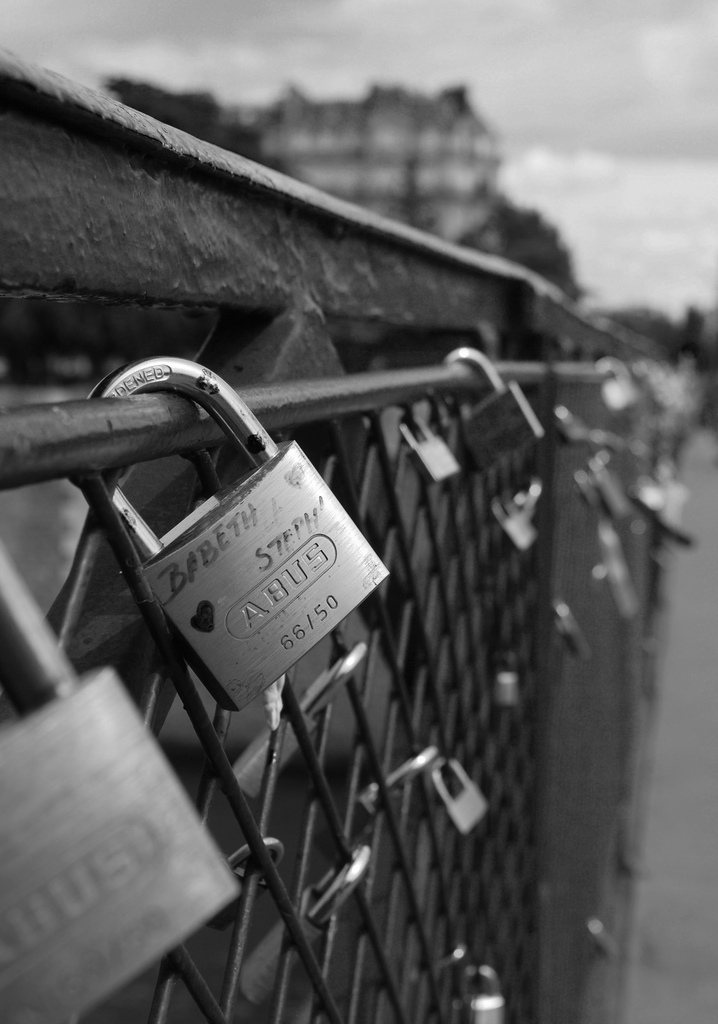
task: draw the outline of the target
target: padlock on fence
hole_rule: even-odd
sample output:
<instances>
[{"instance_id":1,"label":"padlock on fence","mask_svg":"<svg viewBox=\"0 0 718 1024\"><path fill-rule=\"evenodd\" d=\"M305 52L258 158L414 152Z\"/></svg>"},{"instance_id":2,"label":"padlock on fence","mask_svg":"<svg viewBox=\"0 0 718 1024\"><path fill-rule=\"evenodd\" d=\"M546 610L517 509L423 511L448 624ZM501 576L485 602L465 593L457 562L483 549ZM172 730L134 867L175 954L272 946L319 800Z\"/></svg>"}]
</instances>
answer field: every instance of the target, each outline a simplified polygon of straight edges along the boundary
<instances>
[{"instance_id":1,"label":"padlock on fence","mask_svg":"<svg viewBox=\"0 0 718 1024\"><path fill-rule=\"evenodd\" d=\"M206 409L256 468L248 477L212 496L158 541L118 488L113 499L140 548L148 581L180 638L189 663L220 705L233 711L247 704L333 629L389 574L386 568L296 442L277 446L242 400L226 382L196 363L174 357L139 361L105 378L93 391L93 397L118 397L145 392L171 391L191 398Z\"/></svg>"},{"instance_id":2,"label":"padlock on fence","mask_svg":"<svg viewBox=\"0 0 718 1024\"><path fill-rule=\"evenodd\" d=\"M605 405L612 412L622 412L636 404L641 394L628 367L622 360L612 356L606 356L597 360L595 365L598 372L605 374L606 378L601 385L601 394Z\"/></svg>"},{"instance_id":3,"label":"padlock on fence","mask_svg":"<svg viewBox=\"0 0 718 1024\"><path fill-rule=\"evenodd\" d=\"M469 964L463 971L466 992L465 999L467 1010L464 1024L504 1024L505 1001L501 991L498 975L494 969L487 965L474 966Z\"/></svg>"},{"instance_id":4,"label":"padlock on fence","mask_svg":"<svg viewBox=\"0 0 718 1024\"><path fill-rule=\"evenodd\" d=\"M492 499L491 506L493 514L502 527L504 531L511 539L518 550L528 550L538 537L538 531L533 522L539 497L542 492L542 484L538 478L533 478L527 491L517 493L513 498L506 500L496 497Z\"/></svg>"},{"instance_id":5,"label":"padlock on fence","mask_svg":"<svg viewBox=\"0 0 718 1024\"><path fill-rule=\"evenodd\" d=\"M238 886L152 736L146 731L135 707L113 669L100 669L78 680L18 574L0 546L0 681L23 717L0 732L0 1018L4 1024L55 1024L98 1003L192 933L238 894Z\"/></svg>"},{"instance_id":6,"label":"padlock on fence","mask_svg":"<svg viewBox=\"0 0 718 1024\"><path fill-rule=\"evenodd\" d=\"M494 389L494 393L479 403L463 420L464 436L474 464L480 472L502 457L518 449L525 444L544 437L544 430L521 388L514 382L505 383L493 364L485 354L473 348L463 347L450 352L444 363L465 363L485 376Z\"/></svg>"},{"instance_id":7,"label":"padlock on fence","mask_svg":"<svg viewBox=\"0 0 718 1024\"><path fill-rule=\"evenodd\" d=\"M417 469L428 483L443 481L460 472L460 465L443 437L432 432L425 423L417 418L407 416L400 424L400 431L408 446Z\"/></svg>"},{"instance_id":8,"label":"padlock on fence","mask_svg":"<svg viewBox=\"0 0 718 1024\"><path fill-rule=\"evenodd\" d=\"M476 783L471 778L458 760L454 758L443 758L434 762L431 772L431 778L435 788L457 830L464 835L468 834L484 817L488 809L488 802Z\"/></svg>"}]
</instances>

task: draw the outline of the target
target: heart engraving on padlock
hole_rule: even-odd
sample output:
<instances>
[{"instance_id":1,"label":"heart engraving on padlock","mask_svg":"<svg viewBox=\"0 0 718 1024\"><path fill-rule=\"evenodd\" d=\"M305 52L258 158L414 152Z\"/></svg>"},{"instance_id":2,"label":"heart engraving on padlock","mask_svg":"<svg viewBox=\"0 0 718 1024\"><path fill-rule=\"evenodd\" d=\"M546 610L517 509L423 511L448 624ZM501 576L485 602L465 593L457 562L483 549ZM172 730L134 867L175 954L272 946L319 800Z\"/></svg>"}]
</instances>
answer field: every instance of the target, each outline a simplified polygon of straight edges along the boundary
<instances>
[{"instance_id":1,"label":"heart engraving on padlock","mask_svg":"<svg viewBox=\"0 0 718 1024\"><path fill-rule=\"evenodd\" d=\"M144 560L145 576L177 635L189 664L222 707L235 711L247 704L333 629L389 574L386 568L296 442L277 446L245 403L227 383L196 363L172 357L163 360L142 360L107 377L93 392L91 397L116 397L148 391L171 391L190 398L206 409L255 467L247 477L211 497L159 540L117 487L113 497Z\"/></svg>"},{"instance_id":2,"label":"heart engraving on padlock","mask_svg":"<svg viewBox=\"0 0 718 1024\"><path fill-rule=\"evenodd\" d=\"M195 629L202 632L212 632L214 629L214 608L211 602L203 600L198 603L196 613L190 620L190 625Z\"/></svg>"}]
</instances>

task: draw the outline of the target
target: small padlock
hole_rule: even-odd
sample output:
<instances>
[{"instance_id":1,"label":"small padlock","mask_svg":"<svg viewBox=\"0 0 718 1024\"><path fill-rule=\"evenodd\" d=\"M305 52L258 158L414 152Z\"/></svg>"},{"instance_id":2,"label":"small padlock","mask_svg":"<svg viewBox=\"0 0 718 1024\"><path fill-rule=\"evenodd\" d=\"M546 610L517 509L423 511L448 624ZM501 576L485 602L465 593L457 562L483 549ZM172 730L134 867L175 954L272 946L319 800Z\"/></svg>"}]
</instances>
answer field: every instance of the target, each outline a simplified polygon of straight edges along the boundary
<instances>
[{"instance_id":1,"label":"small padlock","mask_svg":"<svg viewBox=\"0 0 718 1024\"><path fill-rule=\"evenodd\" d=\"M488 808L488 802L477 785L470 777L457 759L442 758L432 767L431 776L435 789L444 804L451 819L460 833L467 834L483 819ZM445 775L449 777L451 789L447 783Z\"/></svg>"},{"instance_id":2,"label":"small padlock","mask_svg":"<svg viewBox=\"0 0 718 1024\"><path fill-rule=\"evenodd\" d=\"M567 603L561 600L555 600L552 606L556 629L570 652L580 659L587 661L592 658L592 652L587 640L576 619Z\"/></svg>"},{"instance_id":3,"label":"small padlock","mask_svg":"<svg viewBox=\"0 0 718 1024\"><path fill-rule=\"evenodd\" d=\"M487 965L474 966L469 964L464 970L464 985L467 992L465 999L467 1009L466 1024L504 1024L505 1001L501 991L499 979L495 970Z\"/></svg>"},{"instance_id":4,"label":"small padlock","mask_svg":"<svg viewBox=\"0 0 718 1024\"><path fill-rule=\"evenodd\" d=\"M221 706L234 711L246 705L340 623L389 573L296 442L276 446L248 407L227 383L196 363L172 357L139 361L108 376L94 390L91 397L121 397L145 392L170 391L190 397L209 412L234 444L259 468L248 477L207 500L158 541L137 514L117 488L113 498L144 557L146 577L183 644L184 653L195 672Z\"/></svg>"},{"instance_id":5,"label":"small padlock","mask_svg":"<svg viewBox=\"0 0 718 1024\"><path fill-rule=\"evenodd\" d=\"M339 909L365 877L371 860L371 848L362 844L354 850L350 861L339 869L331 869L317 885L304 888L300 903L300 923L305 936L310 944L315 944L324 935L331 918ZM259 1005L272 995L278 959L281 951L285 928L283 922L279 921L265 935L243 962L240 980L240 988L244 997L253 1004Z\"/></svg>"},{"instance_id":6,"label":"small padlock","mask_svg":"<svg viewBox=\"0 0 718 1024\"><path fill-rule=\"evenodd\" d=\"M517 707L520 699L519 676L516 666L516 656L510 653L498 656L495 660L495 669L493 695L494 703L497 707Z\"/></svg>"},{"instance_id":7,"label":"small padlock","mask_svg":"<svg viewBox=\"0 0 718 1024\"><path fill-rule=\"evenodd\" d=\"M533 478L527 491L518 493L511 499L505 501L497 497L492 499L491 506L494 516L519 550L526 550L532 546L538 536L538 532L533 523L537 502L542 492L542 485L540 480Z\"/></svg>"},{"instance_id":8,"label":"small padlock","mask_svg":"<svg viewBox=\"0 0 718 1024\"><path fill-rule=\"evenodd\" d=\"M606 450L600 450L589 461L589 471L605 510L613 521L617 522L629 515L632 511L631 504L621 481L608 467L610 456Z\"/></svg>"},{"instance_id":9,"label":"small padlock","mask_svg":"<svg viewBox=\"0 0 718 1024\"><path fill-rule=\"evenodd\" d=\"M485 354L473 348L463 347L449 353L445 358L444 363L466 363L486 376L494 389L494 393L482 401L464 417L463 424L467 445L476 468L480 471L487 468L498 459L528 443L544 437L544 430L526 397L516 382L504 382L493 364Z\"/></svg>"},{"instance_id":10,"label":"small padlock","mask_svg":"<svg viewBox=\"0 0 718 1024\"><path fill-rule=\"evenodd\" d=\"M639 600L631 579L621 540L611 520L604 516L600 516L598 524L598 537L602 560L602 569L609 585L616 608L620 616L625 619L633 619L640 610Z\"/></svg>"},{"instance_id":11,"label":"small padlock","mask_svg":"<svg viewBox=\"0 0 718 1024\"><path fill-rule=\"evenodd\" d=\"M407 415L400 425L400 432L409 446L412 458L418 470L428 483L440 482L460 472L460 466L455 456L444 439L430 430L424 421Z\"/></svg>"},{"instance_id":12,"label":"small padlock","mask_svg":"<svg viewBox=\"0 0 718 1024\"><path fill-rule=\"evenodd\" d=\"M585 443L595 449L609 449L615 452L623 452L627 446L626 441L617 434L597 428L591 428L561 404L554 408L554 422L561 439L570 443Z\"/></svg>"},{"instance_id":13,"label":"small padlock","mask_svg":"<svg viewBox=\"0 0 718 1024\"><path fill-rule=\"evenodd\" d=\"M237 895L238 886L153 737L147 732L130 697L112 669L99 669L79 681L24 584L0 545L0 680L23 718L0 733L0 813L4 824L0 833L0 1005L3 1024L55 1024L98 1003L192 933Z\"/></svg>"},{"instance_id":14,"label":"small padlock","mask_svg":"<svg viewBox=\"0 0 718 1024\"><path fill-rule=\"evenodd\" d=\"M638 509L652 521L658 527L665 538L687 547L694 545L694 538L688 534L679 526L679 518L672 522L667 518L672 512L667 499L667 490L665 486L651 477L641 476L629 490L629 496ZM684 490L680 496L684 502L688 492ZM682 488L681 484L677 483L678 487Z\"/></svg>"},{"instance_id":15,"label":"small padlock","mask_svg":"<svg viewBox=\"0 0 718 1024\"><path fill-rule=\"evenodd\" d=\"M596 361L596 370L607 375L601 386L601 393L604 403L608 409L614 412L621 412L636 404L639 398L639 393L630 371L624 362L615 357L607 356Z\"/></svg>"},{"instance_id":16,"label":"small padlock","mask_svg":"<svg viewBox=\"0 0 718 1024\"><path fill-rule=\"evenodd\" d=\"M350 678L366 655L368 647L363 641L354 646L346 655L339 659L328 669L318 675L298 701L309 736L313 736L318 726L317 716L334 698L343 684ZM241 787L248 795L255 797L259 794L266 764L270 735L269 730L262 730L233 764L233 769ZM288 730L284 737L281 753L278 757L277 771L281 771L299 747L294 730Z\"/></svg>"}]
</instances>

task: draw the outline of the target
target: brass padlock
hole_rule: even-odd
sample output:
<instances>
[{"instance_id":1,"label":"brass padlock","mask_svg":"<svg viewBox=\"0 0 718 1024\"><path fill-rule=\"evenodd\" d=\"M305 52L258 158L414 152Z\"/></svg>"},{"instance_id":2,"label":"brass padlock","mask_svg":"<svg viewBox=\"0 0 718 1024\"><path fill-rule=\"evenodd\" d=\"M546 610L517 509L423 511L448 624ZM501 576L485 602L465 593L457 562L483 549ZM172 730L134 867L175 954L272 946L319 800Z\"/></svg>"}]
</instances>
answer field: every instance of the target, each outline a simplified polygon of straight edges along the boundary
<instances>
[{"instance_id":1,"label":"brass padlock","mask_svg":"<svg viewBox=\"0 0 718 1024\"><path fill-rule=\"evenodd\" d=\"M478 966L467 966L464 970L464 981L467 991L466 1001L468 1010L465 1024L504 1024L505 1001L501 991L498 975L494 969L486 964Z\"/></svg>"},{"instance_id":2,"label":"brass padlock","mask_svg":"<svg viewBox=\"0 0 718 1024\"><path fill-rule=\"evenodd\" d=\"M431 778L435 788L457 830L462 834L468 834L484 817L488 809L488 802L476 783L471 778L456 758L442 758L435 762L431 772Z\"/></svg>"},{"instance_id":3,"label":"brass padlock","mask_svg":"<svg viewBox=\"0 0 718 1024\"><path fill-rule=\"evenodd\" d=\"M500 457L516 450L528 442L544 437L544 430L521 388L514 382L505 383L493 364L485 354L473 348L463 347L449 353L443 362L450 363L463 362L485 375L494 389L494 393L480 403L462 420L467 444L476 468L481 471L487 468Z\"/></svg>"},{"instance_id":4,"label":"brass padlock","mask_svg":"<svg viewBox=\"0 0 718 1024\"><path fill-rule=\"evenodd\" d=\"M423 421L416 418L407 416L400 424L400 431L408 445L414 462L418 470L428 483L440 482L458 473L461 467L445 440L439 435L433 433Z\"/></svg>"},{"instance_id":5,"label":"brass padlock","mask_svg":"<svg viewBox=\"0 0 718 1024\"><path fill-rule=\"evenodd\" d=\"M216 420L234 443L259 469L206 501L158 541L118 489L113 498L143 555L146 577L182 642L188 662L221 706L234 711L246 705L340 623L389 573L296 442L276 446L251 411L228 384L198 364L172 357L139 361L108 376L93 392L93 396L119 397L151 391L172 391L192 398Z\"/></svg>"},{"instance_id":6,"label":"brass padlock","mask_svg":"<svg viewBox=\"0 0 718 1024\"><path fill-rule=\"evenodd\" d=\"M239 887L152 736L147 732L130 697L112 669L99 669L79 681L21 579L0 546L0 681L23 718L0 732L0 815L0 1017L4 1024L55 1024L100 1002L187 937L237 895Z\"/></svg>"}]
</instances>

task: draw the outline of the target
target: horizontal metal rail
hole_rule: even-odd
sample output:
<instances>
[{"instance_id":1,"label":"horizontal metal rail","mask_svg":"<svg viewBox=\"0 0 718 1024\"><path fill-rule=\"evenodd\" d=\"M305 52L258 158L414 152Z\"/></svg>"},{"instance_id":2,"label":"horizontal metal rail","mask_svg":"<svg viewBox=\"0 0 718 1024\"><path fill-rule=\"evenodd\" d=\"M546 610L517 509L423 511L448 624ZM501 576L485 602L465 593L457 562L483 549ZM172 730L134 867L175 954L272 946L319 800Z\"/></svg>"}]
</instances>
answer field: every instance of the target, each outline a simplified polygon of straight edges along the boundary
<instances>
[{"instance_id":1,"label":"horizontal metal rail","mask_svg":"<svg viewBox=\"0 0 718 1024\"><path fill-rule=\"evenodd\" d=\"M143 395L131 400L94 399L21 407L0 415L0 490L95 470L107 469L218 445L224 436L213 420L193 404L172 395ZM240 389L241 396L270 431L388 407L406 405L432 394L479 395L490 392L490 385L463 365L452 365L362 374ZM504 378L526 384L539 383L549 372L544 364L498 363L497 368ZM591 365L558 364L550 370L565 382L596 382L603 378Z\"/></svg>"}]
</instances>

